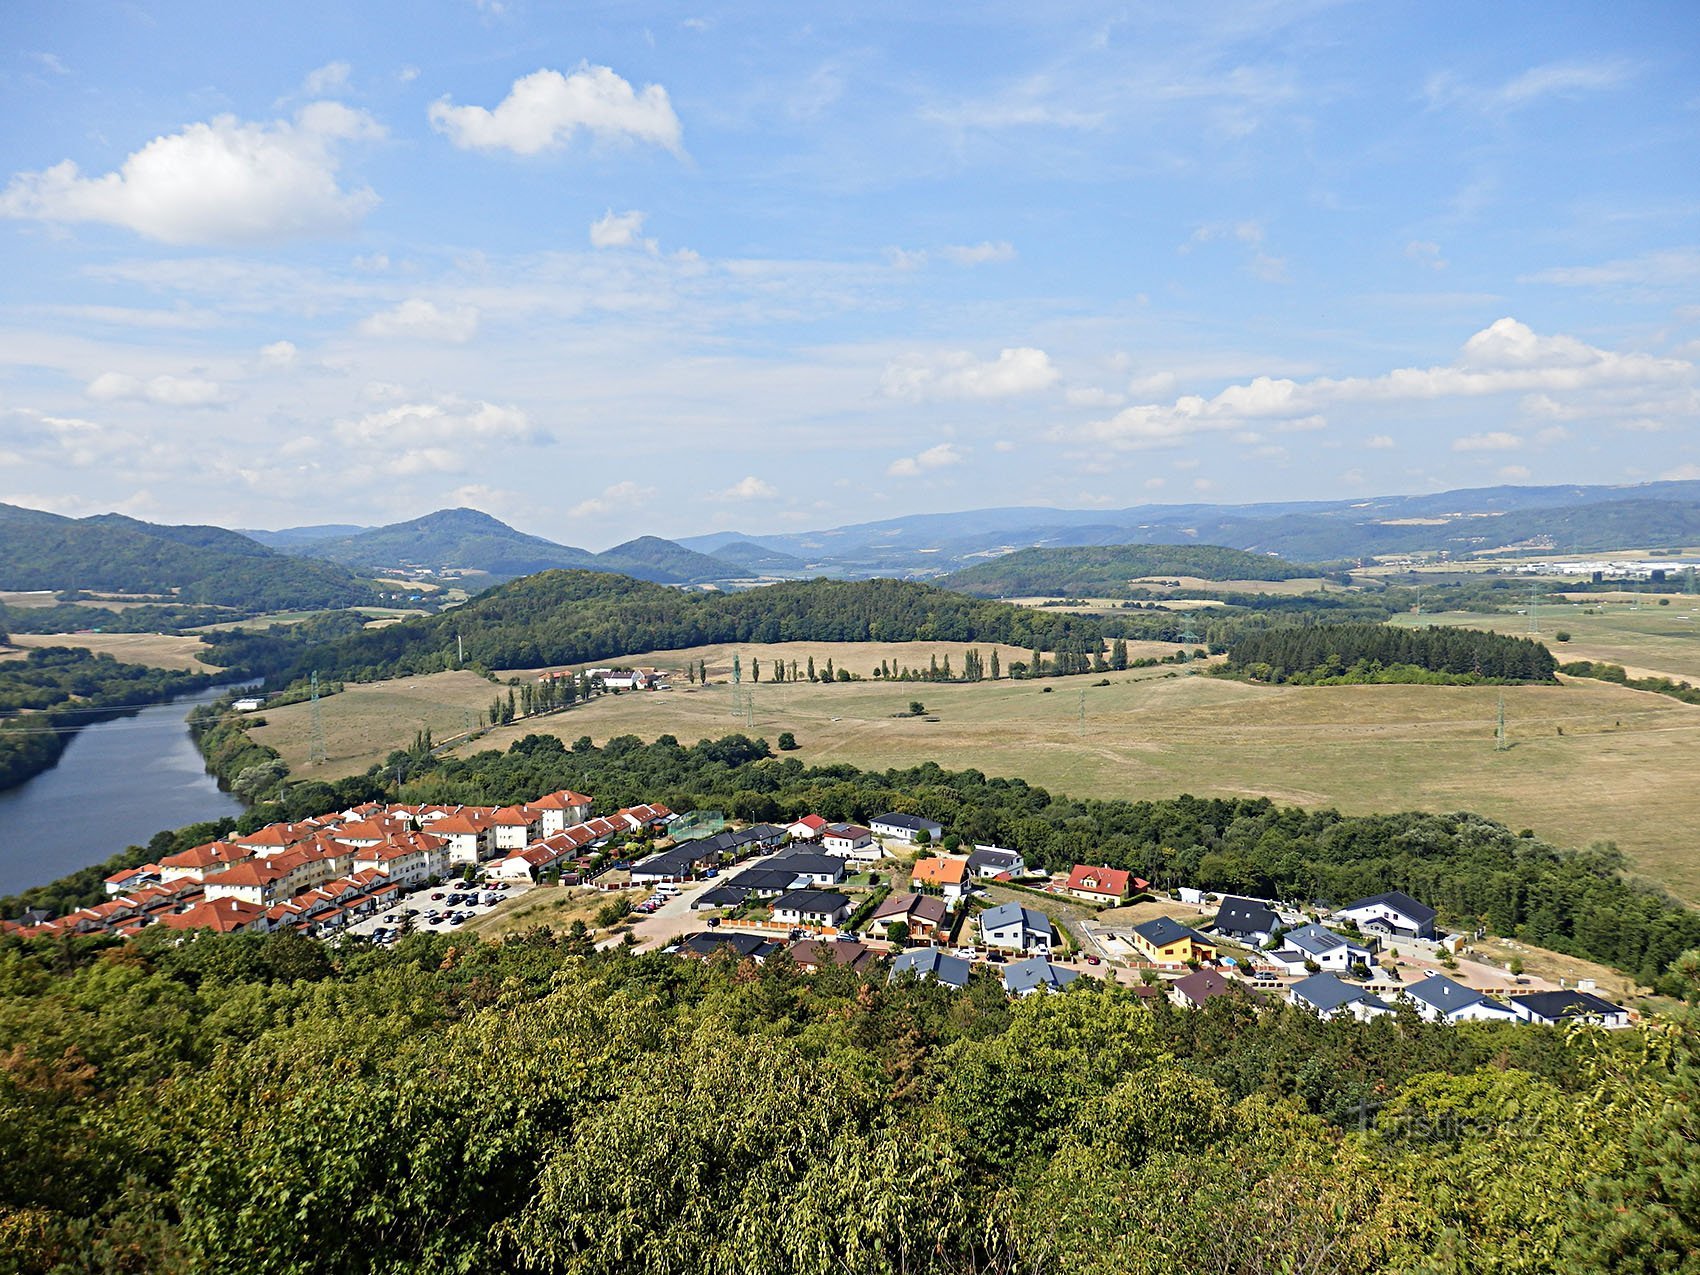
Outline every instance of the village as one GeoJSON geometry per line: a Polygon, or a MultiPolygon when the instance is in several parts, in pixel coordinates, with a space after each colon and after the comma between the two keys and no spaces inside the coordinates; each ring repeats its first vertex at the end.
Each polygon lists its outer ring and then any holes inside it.
{"type": "Polygon", "coordinates": [[[807,815],[788,823],[730,827],[716,812],[681,816],[661,804],[637,805],[596,817],[589,795],[562,789],[506,808],[371,803],[212,842],[107,877],[108,901],[58,917],[30,913],[0,927],[19,936],[133,935],[150,926],[221,933],[293,931],[314,939],[389,944],[416,930],[447,931],[514,905],[532,891],[609,895],[616,919],[599,945],[762,963],[782,953],[805,971],[832,964],[894,980],[913,977],[963,991],[977,969],[989,970],[1012,996],[1062,992],[1082,976],[1121,982],[1138,994],[1196,1008],[1219,996],[1245,995],[1366,1021],[1409,1007],[1424,1020],[1629,1025],[1638,1015],[1600,996],[1589,979],[1553,982],[1471,958],[1468,935],[1440,931],[1435,910],[1396,890],[1328,909],[1179,888],[1169,897],[1126,870],[1077,863],[1066,873],[1033,872],[1019,852],[987,844],[967,847],[935,820],[896,811],[870,819],[867,826],[807,815]]]}

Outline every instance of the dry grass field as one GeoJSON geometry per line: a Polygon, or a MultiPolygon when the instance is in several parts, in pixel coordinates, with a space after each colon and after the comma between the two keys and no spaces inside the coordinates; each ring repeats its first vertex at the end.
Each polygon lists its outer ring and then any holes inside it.
{"type": "Polygon", "coordinates": [[[13,634],[11,642],[22,649],[55,646],[75,647],[112,655],[118,661],[168,669],[215,673],[219,667],[202,662],[197,655],[207,650],[197,637],[144,633],[75,633],[71,634],[13,634]]]}
{"type": "MultiPolygon", "coordinates": [[[[1644,596],[1637,611],[1632,600],[1537,607],[1538,636],[1560,661],[1593,660],[1623,665],[1635,676],[1658,676],[1700,682],[1700,598],[1672,594],[1666,607],[1644,596]],[[1561,644],[1554,637],[1560,630],[1570,634],[1570,641],[1561,644]]],[[[1404,625],[1460,625],[1520,636],[1529,634],[1529,620],[1525,614],[1482,614],[1459,612],[1398,616],[1391,622],[1404,625]]]]}
{"type": "Polygon", "coordinates": [[[594,932],[596,912],[609,901],[609,896],[594,889],[574,889],[550,887],[536,889],[505,899],[488,913],[473,920],[464,927],[466,931],[492,940],[546,926],[563,933],[574,920],[581,920],[594,932]]]}
{"type": "MultiPolygon", "coordinates": [[[[1570,846],[1615,840],[1643,871],[1692,901],[1700,894],[1700,707],[1580,678],[1559,686],[1504,689],[1510,749],[1493,748],[1498,687],[1263,687],[1183,672],[1170,665],[1109,675],[1109,687],[1092,675],[1035,682],[787,684],[748,681],[748,657],[826,658],[863,673],[882,657],[920,665],[947,644],[795,644],[775,651],[743,648],[754,725],[734,710],[729,647],[700,648],[715,685],[609,696],[557,715],[492,731],[471,747],[501,748],[532,731],[604,741],[622,733],[650,739],[667,732],[687,742],[740,729],[775,741],[781,730],[796,734],[799,760],[885,768],[926,762],[1022,778],[1071,795],[1154,799],[1184,793],[1258,797],[1355,813],[1471,810],[1570,846]],[[911,700],[921,700],[937,723],[906,715],[911,700]]],[[[408,742],[423,722],[443,739],[488,705],[498,688],[467,672],[354,687],[322,702],[331,774],[356,773],[408,742]]],[[[256,737],[278,748],[293,767],[304,768],[309,714],[305,704],[272,711],[256,737]]],[[[670,667],[693,652],[647,653],[621,662],[670,667]]]]}
{"type": "Polygon", "coordinates": [[[264,711],[265,725],[251,730],[253,738],[278,750],[297,773],[337,777],[365,772],[372,764],[383,761],[393,749],[409,745],[420,728],[429,728],[438,741],[460,733],[505,690],[470,672],[457,671],[369,684],[351,684],[345,691],[322,698],[319,705],[326,739],[326,764],[309,771],[307,761],[311,739],[311,705],[305,702],[264,711]]]}

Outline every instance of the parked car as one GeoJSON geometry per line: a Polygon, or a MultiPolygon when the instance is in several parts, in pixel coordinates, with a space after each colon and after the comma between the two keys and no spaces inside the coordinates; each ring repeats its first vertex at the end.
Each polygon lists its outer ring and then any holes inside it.
{"type": "Polygon", "coordinates": [[[712,917],[708,919],[706,923],[709,928],[714,928],[721,925],[721,918],[717,917],[712,917]]]}
{"type": "Polygon", "coordinates": [[[445,893],[441,891],[438,891],[431,894],[430,897],[432,901],[443,901],[445,898],[445,893]]]}
{"type": "Polygon", "coordinates": [[[1085,956],[1086,963],[1095,966],[1101,964],[1101,960],[1099,956],[1090,953],[1085,956]]]}

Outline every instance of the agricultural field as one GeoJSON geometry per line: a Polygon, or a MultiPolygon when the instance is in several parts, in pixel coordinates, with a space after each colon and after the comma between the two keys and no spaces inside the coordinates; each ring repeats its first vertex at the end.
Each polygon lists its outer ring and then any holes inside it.
{"type": "MultiPolygon", "coordinates": [[[[1629,600],[1600,602],[1589,595],[1576,595],[1590,599],[1565,605],[1537,603],[1536,634],[1561,662],[1586,659],[1622,665],[1634,676],[1655,676],[1700,682],[1700,597],[1668,594],[1662,606],[1656,596],[1640,595],[1638,610],[1633,595],[1605,595],[1629,600]],[[1556,641],[1557,632],[1569,633],[1568,642],[1556,641]]],[[[1526,613],[1482,614],[1463,612],[1397,616],[1391,623],[1409,626],[1460,625],[1514,635],[1529,635],[1530,622],[1526,613]]]]}
{"type": "Polygon", "coordinates": [[[118,661],[167,669],[200,672],[217,672],[219,666],[202,662],[198,657],[207,650],[198,637],[145,633],[73,633],[69,634],[13,634],[10,640],[18,648],[67,647],[86,649],[97,654],[109,654],[118,661]]]}

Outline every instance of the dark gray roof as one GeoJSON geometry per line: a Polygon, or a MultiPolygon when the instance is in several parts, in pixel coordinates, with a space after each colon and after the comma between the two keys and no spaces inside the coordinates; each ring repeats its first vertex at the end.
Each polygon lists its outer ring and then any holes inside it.
{"type": "Polygon", "coordinates": [[[1319,973],[1292,985],[1291,993],[1325,1014],[1358,1001],[1387,1008],[1378,998],[1360,987],[1347,983],[1330,973],[1319,973]]]}
{"type": "Polygon", "coordinates": [[[723,950],[730,950],[741,959],[748,957],[764,958],[779,949],[779,944],[756,934],[719,931],[693,934],[681,940],[679,946],[680,952],[700,956],[712,956],[723,950]]]}
{"type": "Polygon", "coordinates": [[[759,893],[784,892],[790,890],[800,874],[791,868],[776,865],[753,867],[745,870],[729,881],[728,885],[759,893]]]}
{"type": "Polygon", "coordinates": [[[749,896],[749,889],[728,883],[711,888],[696,897],[695,907],[719,907],[736,906],[746,901],[749,896]]]}
{"type": "Polygon", "coordinates": [[[694,872],[700,855],[695,847],[701,843],[688,843],[648,857],[635,863],[631,870],[634,876],[651,875],[676,876],[689,876],[694,872]]]}
{"type": "Polygon", "coordinates": [[[1433,974],[1403,988],[1405,995],[1444,1013],[1462,1009],[1488,999],[1485,994],[1440,974],[1433,974]]]}
{"type": "Polygon", "coordinates": [[[925,830],[933,834],[943,831],[943,826],[939,822],[914,815],[889,812],[874,818],[871,822],[906,829],[913,832],[925,830]]]}
{"type": "Polygon", "coordinates": [[[1015,993],[1042,988],[1060,990],[1081,976],[1078,971],[1058,966],[1041,956],[1010,963],[1004,971],[1003,984],[1006,991],[1015,993]]]}
{"type": "Polygon", "coordinates": [[[1052,933],[1052,925],[1046,914],[1013,902],[1007,902],[984,910],[978,917],[982,929],[997,929],[1020,922],[1025,928],[1047,934],[1052,933]]]}
{"type": "Polygon", "coordinates": [[[1584,1018],[1596,1015],[1611,1016],[1625,1013],[1623,1008],[1593,994],[1577,990],[1529,993],[1513,996],[1511,1000],[1514,1006],[1522,1006],[1536,1016],[1550,1021],[1568,1018],[1584,1018]]]}
{"type": "Polygon", "coordinates": [[[1273,909],[1249,899],[1232,896],[1223,897],[1213,926],[1218,933],[1230,935],[1249,935],[1261,933],[1271,933],[1280,923],[1273,909]]]}
{"type": "Polygon", "coordinates": [[[848,896],[836,892],[804,889],[790,892],[775,900],[773,906],[775,910],[792,910],[802,913],[832,913],[848,906],[850,902],[848,896]]]}
{"type": "Polygon", "coordinates": [[[1393,908],[1421,924],[1432,922],[1438,914],[1435,909],[1431,908],[1400,891],[1391,891],[1360,899],[1348,905],[1343,911],[1351,911],[1362,907],[1380,904],[1393,908]]]}
{"type": "Polygon", "coordinates": [[[775,869],[784,868],[796,873],[818,874],[823,873],[841,877],[845,870],[845,861],[841,858],[805,850],[786,850],[769,861],[769,867],[775,869]]]}
{"type": "Polygon", "coordinates": [[[920,978],[931,978],[959,990],[967,987],[970,970],[969,961],[944,954],[929,946],[905,951],[895,959],[890,979],[894,982],[910,971],[920,978]]]}
{"type": "Polygon", "coordinates": [[[1285,946],[1314,956],[1340,947],[1349,946],[1348,940],[1320,925],[1312,923],[1287,932],[1282,942],[1285,946]]]}
{"type": "Polygon", "coordinates": [[[997,848],[986,847],[976,849],[968,856],[967,865],[970,872],[977,873],[984,867],[993,868],[998,871],[1009,871],[1016,863],[1023,862],[1023,857],[1013,851],[997,848]]]}
{"type": "Polygon", "coordinates": [[[1168,917],[1158,917],[1134,927],[1134,931],[1155,945],[1160,946],[1166,945],[1186,936],[1191,936],[1196,942],[1213,947],[1211,940],[1194,930],[1168,917]]]}

